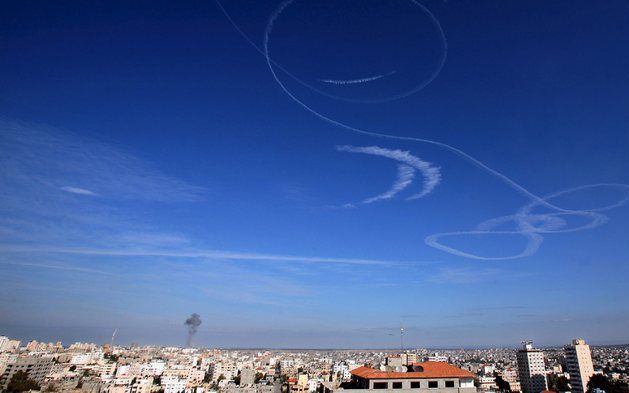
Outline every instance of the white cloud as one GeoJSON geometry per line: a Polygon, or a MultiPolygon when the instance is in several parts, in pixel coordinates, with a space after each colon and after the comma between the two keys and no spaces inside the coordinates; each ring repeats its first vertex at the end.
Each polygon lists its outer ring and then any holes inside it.
{"type": "Polygon", "coordinates": [[[95,193],[89,190],[83,188],[67,186],[61,187],[62,188],[60,189],[71,193],[83,195],[96,195],[95,193]]]}
{"type": "Polygon", "coordinates": [[[370,265],[381,265],[385,266],[400,265],[411,265],[428,264],[428,262],[373,259],[308,256],[239,252],[235,251],[196,249],[179,249],[175,250],[157,249],[127,249],[87,248],[34,246],[28,246],[8,244],[0,244],[0,252],[52,253],[86,255],[118,256],[123,257],[136,256],[141,257],[145,256],[187,258],[202,258],[218,260],[247,261],[312,263],[323,264],[370,265]]]}
{"type": "MultiPolygon", "coordinates": [[[[129,153],[96,140],[52,127],[0,120],[0,163],[3,168],[0,179],[5,185],[21,194],[17,199],[41,195],[42,191],[52,188],[61,189],[70,193],[85,195],[99,195],[106,198],[166,202],[179,202],[196,201],[201,199],[204,189],[164,174],[154,168],[149,164],[129,153]]],[[[6,195],[1,203],[6,203],[6,195]]]]}

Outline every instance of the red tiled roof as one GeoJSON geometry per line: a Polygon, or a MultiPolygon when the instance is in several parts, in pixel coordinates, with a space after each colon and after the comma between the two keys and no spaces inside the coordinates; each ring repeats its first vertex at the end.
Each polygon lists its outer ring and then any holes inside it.
{"type": "Polygon", "coordinates": [[[459,368],[444,362],[439,362],[427,361],[429,362],[416,363],[413,365],[422,367],[424,371],[402,372],[387,372],[367,367],[360,367],[351,371],[352,374],[358,377],[366,379],[411,379],[434,378],[475,378],[474,374],[468,371],[459,368]]]}

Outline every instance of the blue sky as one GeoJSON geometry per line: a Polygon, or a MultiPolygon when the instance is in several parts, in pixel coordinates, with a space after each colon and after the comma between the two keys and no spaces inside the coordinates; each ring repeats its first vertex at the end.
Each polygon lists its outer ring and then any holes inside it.
{"type": "Polygon", "coordinates": [[[105,342],[116,327],[120,343],[185,344],[185,319],[195,311],[203,322],[193,342],[198,345],[235,347],[397,347],[399,326],[404,325],[406,345],[417,347],[469,347],[516,344],[530,338],[540,345],[564,344],[577,335],[598,344],[627,343],[628,206],[629,140],[629,56],[624,45],[629,39],[629,8],[625,2],[560,2],[376,1],[294,2],[233,0],[200,2],[72,3],[23,2],[3,5],[0,20],[0,333],[25,339],[105,342]]]}

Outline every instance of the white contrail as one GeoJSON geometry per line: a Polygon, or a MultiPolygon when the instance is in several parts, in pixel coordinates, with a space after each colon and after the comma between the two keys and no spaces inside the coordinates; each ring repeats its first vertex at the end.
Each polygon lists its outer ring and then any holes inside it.
{"type": "Polygon", "coordinates": [[[360,78],[356,79],[344,80],[324,79],[320,79],[319,81],[330,84],[339,85],[343,85],[360,84],[378,80],[391,75],[397,71],[392,71],[386,74],[381,74],[369,77],[360,78]]]}
{"type": "Polygon", "coordinates": [[[608,217],[600,212],[623,206],[629,201],[629,185],[601,183],[581,186],[564,190],[544,197],[545,201],[579,191],[595,188],[616,188],[624,191],[625,196],[613,203],[595,208],[565,212],[543,213],[532,213],[533,209],[541,205],[539,201],[534,201],[522,207],[513,215],[504,216],[491,219],[479,224],[475,230],[450,232],[433,234],[425,238],[425,243],[430,246],[455,255],[478,260],[501,260],[521,258],[533,255],[538,249],[543,240],[543,234],[575,232],[595,228],[604,224],[608,221],[608,217]],[[517,254],[502,256],[489,257],[466,252],[450,246],[443,245],[439,240],[445,237],[467,236],[469,235],[514,235],[524,237],[527,241],[523,250],[517,254]],[[586,223],[573,227],[567,227],[568,223],[561,217],[565,216],[576,216],[588,219],[586,223]],[[495,230],[494,228],[510,223],[514,225],[514,230],[495,230]]]}
{"type": "MultiPolygon", "coordinates": [[[[268,67],[273,77],[285,94],[304,109],[323,120],[346,130],[359,134],[376,137],[390,139],[420,142],[435,145],[448,150],[466,159],[504,182],[511,187],[533,200],[538,201],[548,207],[561,211],[567,211],[544,201],[538,196],[532,193],[508,177],[486,165],[479,160],[459,149],[445,143],[423,138],[411,137],[406,137],[383,133],[364,130],[354,127],[333,119],[322,114],[312,108],[300,100],[288,90],[278,77],[270,57],[269,46],[270,37],[275,21],[287,6],[291,4],[294,0],[286,0],[273,12],[266,26],[263,44],[264,53],[268,67]]],[[[420,4],[415,2],[427,12],[431,16],[433,15],[420,4]]]]}
{"type": "MultiPolygon", "coordinates": [[[[583,230],[598,226],[607,221],[607,216],[596,212],[624,205],[629,199],[629,185],[621,184],[594,184],[563,191],[543,198],[530,191],[512,179],[460,149],[445,143],[424,138],[400,136],[388,133],[371,131],[355,127],[333,119],[315,110],[292,94],[278,76],[275,67],[299,83],[323,95],[331,96],[303,82],[271,59],[269,45],[270,37],[275,22],[280,15],[294,0],[284,0],[270,16],[265,29],[262,50],[257,47],[235,23],[218,0],[216,0],[221,9],[240,34],[259,51],[263,54],[273,78],[285,94],[302,108],[324,121],[356,134],[388,139],[425,143],[440,147],[465,159],[501,181],[530,200],[530,204],[522,208],[516,215],[503,217],[487,221],[479,226],[484,229],[433,234],[424,239],[426,244],[449,253],[467,258],[487,260],[499,260],[519,258],[529,256],[535,253],[543,241],[542,233],[551,233],[583,230]],[[448,236],[460,236],[462,235],[520,235],[528,240],[524,250],[518,254],[509,256],[487,257],[469,253],[441,244],[438,239],[448,236]],[[623,188],[628,196],[603,209],[575,210],[562,208],[548,201],[557,196],[583,189],[603,186],[623,188]],[[577,228],[559,229],[565,225],[560,217],[572,215],[589,217],[590,222],[577,228]],[[516,230],[506,231],[493,230],[496,224],[512,220],[517,226],[516,230]],[[554,213],[530,215],[531,208],[541,206],[551,209],[554,213]],[[534,221],[537,221],[542,226],[536,226],[534,221]]],[[[423,84],[410,91],[390,99],[405,97],[420,90],[436,78],[443,66],[447,52],[447,42],[439,22],[429,10],[416,0],[410,0],[424,11],[429,16],[440,33],[444,50],[440,65],[423,84]]]]}
{"type": "MultiPolygon", "coordinates": [[[[416,0],[409,0],[425,12],[430,19],[437,31],[442,49],[441,54],[433,71],[428,77],[405,92],[379,99],[361,99],[342,97],[321,90],[314,86],[309,84],[296,76],[276,61],[268,58],[264,49],[259,47],[238,25],[233,19],[222,4],[220,0],[214,0],[227,19],[241,36],[246,41],[257,51],[271,62],[279,69],[296,82],[305,87],[322,95],[333,99],[357,103],[383,103],[403,98],[418,92],[431,83],[439,74],[444,67],[448,52],[448,45],[442,28],[439,22],[430,11],[416,0]]],[[[292,0],[288,2],[292,4],[292,0]]],[[[283,8],[288,5],[287,3],[283,8]]]]}
{"type": "Polygon", "coordinates": [[[399,164],[398,167],[398,175],[396,179],[391,188],[383,193],[370,198],[365,199],[363,203],[367,204],[382,200],[386,200],[392,198],[411,184],[414,178],[415,170],[411,167],[405,164],[399,164]]]}
{"type": "MultiPolygon", "coordinates": [[[[412,155],[407,151],[387,149],[377,146],[358,147],[352,146],[337,146],[337,150],[346,152],[367,154],[385,157],[401,162],[414,169],[420,171],[424,177],[423,188],[420,192],[409,197],[408,199],[417,199],[429,194],[439,183],[441,178],[439,168],[433,166],[428,162],[424,161],[418,157],[412,155]]],[[[370,203],[378,200],[391,198],[408,186],[413,181],[413,176],[400,172],[398,179],[391,189],[383,194],[364,201],[364,203],[370,203]],[[401,175],[405,175],[404,179],[401,175]]]]}

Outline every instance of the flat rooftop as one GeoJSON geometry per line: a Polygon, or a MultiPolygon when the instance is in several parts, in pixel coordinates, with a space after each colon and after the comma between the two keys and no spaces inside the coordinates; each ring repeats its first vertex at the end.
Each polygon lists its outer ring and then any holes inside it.
{"type": "Polygon", "coordinates": [[[413,364],[413,371],[383,371],[367,367],[360,367],[351,371],[351,374],[364,379],[414,379],[437,378],[475,378],[475,374],[444,362],[427,361],[413,364]]]}

